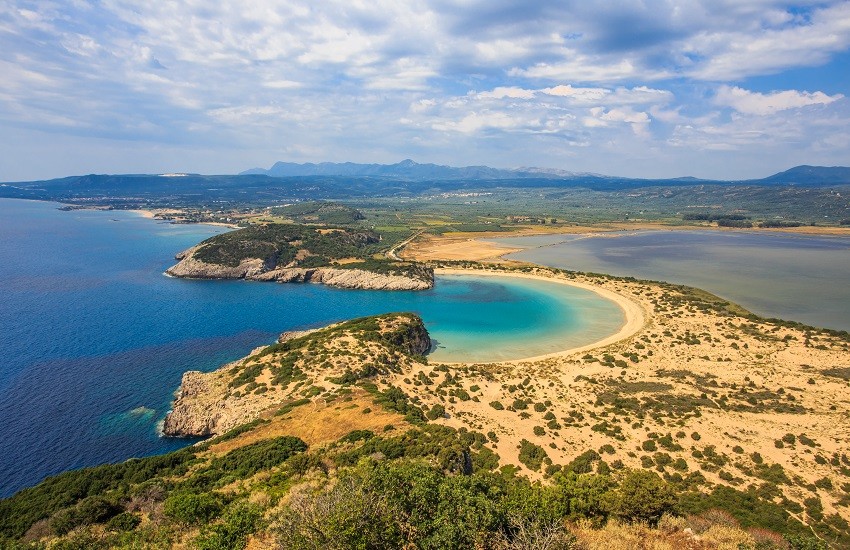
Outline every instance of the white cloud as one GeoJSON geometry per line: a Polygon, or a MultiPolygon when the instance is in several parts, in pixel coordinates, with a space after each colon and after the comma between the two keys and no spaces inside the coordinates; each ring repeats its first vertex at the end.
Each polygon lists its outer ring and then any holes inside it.
{"type": "Polygon", "coordinates": [[[453,131],[470,134],[487,129],[512,130],[526,125],[529,123],[510,116],[505,113],[498,113],[485,112],[481,113],[471,113],[465,116],[460,121],[448,121],[436,122],[432,124],[432,128],[439,131],[453,131]]]}
{"type": "Polygon", "coordinates": [[[535,95],[535,90],[528,90],[517,87],[496,87],[491,91],[478,93],[478,97],[482,98],[499,99],[507,98],[520,99],[532,99],[535,95]]]}
{"type": "Polygon", "coordinates": [[[274,80],[270,81],[267,81],[262,84],[264,87],[274,89],[296,89],[302,87],[303,85],[302,83],[291,80],[274,80]]]}
{"type": "Polygon", "coordinates": [[[764,94],[747,90],[737,87],[721,86],[717,91],[713,102],[718,105],[731,107],[740,113],[755,115],[770,115],[784,110],[800,108],[813,105],[827,105],[844,97],[840,94],[831,96],[819,91],[811,93],[806,91],[787,90],[764,94]]]}
{"type": "MultiPolygon", "coordinates": [[[[844,79],[826,76],[816,85],[741,85],[740,79],[822,64],[850,50],[850,2],[843,0],[671,0],[664,7],[637,1],[610,3],[415,0],[411,2],[350,0],[293,3],[276,0],[197,2],[10,0],[0,4],[0,120],[5,128],[30,127],[45,132],[222,147],[221,152],[266,150],[283,155],[283,144],[298,141],[303,147],[287,147],[286,154],[314,156],[300,160],[404,158],[430,154],[438,163],[473,153],[479,163],[544,164],[535,154],[551,159],[592,159],[591,151],[626,154],[656,159],[658,166],[675,166],[683,151],[718,150],[744,151],[755,142],[765,148],[763,158],[781,158],[787,147],[810,143],[821,158],[847,158],[846,128],[850,126],[844,79]],[[824,91],[764,91],[788,87],[824,91]],[[580,146],[586,151],[572,158],[571,148],[580,146]]],[[[601,166],[582,166],[583,170],[606,171],[617,156],[609,153],[601,166]]],[[[848,70],[834,63],[823,70],[848,70]]]]}
{"type": "Polygon", "coordinates": [[[581,101],[597,102],[612,92],[610,90],[599,88],[575,88],[568,84],[566,85],[560,85],[540,90],[544,93],[552,96],[565,97],[581,101]]]}
{"type": "Polygon", "coordinates": [[[775,73],[788,68],[820,65],[827,62],[830,55],[847,50],[850,45],[850,2],[837,2],[831,6],[814,9],[809,20],[774,26],[771,20],[763,21],[759,28],[753,29],[741,24],[730,28],[702,29],[684,42],[683,49],[694,53],[706,59],[689,70],[691,77],[707,80],[720,81],[745,78],[749,76],[775,73]]]}

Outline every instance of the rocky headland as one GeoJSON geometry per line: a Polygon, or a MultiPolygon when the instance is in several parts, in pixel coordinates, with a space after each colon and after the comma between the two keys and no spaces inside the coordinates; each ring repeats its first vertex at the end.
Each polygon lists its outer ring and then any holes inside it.
{"type": "Polygon", "coordinates": [[[364,269],[331,267],[333,266],[312,268],[296,267],[282,267],[270,268],[269,264],[258,258],[245,259],[235,266],[207,263],[193,256],[196,247],[175,256],[180,262],[166,270],[166,274],[179,278],[202,279],[240,279],[256,281],[270,281],[282,283],[320,283],[340,288],[353,289],[394,290],[425,290],[433,287],[433,270],[423,265],[419,265],[403,273],[380,273],[364,269]]]}
{"type": "Polygon", "coordinates": [[[368,378],[376,382],[393,373],[409,371],[431,348],[431,340],[421,319],[417,315],[401,313],[368,317],[335,324],[319,329],[282,334],[279,343],[257,349],[247,357],[209,373],[190,371],[185,373],[171,411],[166,417],[162,429],[163,435],[181,437],[219,435],[289,404],[325,393],[325,388],[336,387],[368,378]]]}
{"type": "Polygon", "coordinates": [[[312,227],[284,224],[271,224],[243,229],[213,237],[175,256],[179,262],[167,270],[165,274],[180,278],[207,279],[238,279],[281,282],[310,282],[350,289],[401,290],[421,290],[432,288],[434,283],[433,269],[421,263],[384,258],[381,252],[385,247],[379,234],[365,230],[343,229],[320,229],[312,227]]]}

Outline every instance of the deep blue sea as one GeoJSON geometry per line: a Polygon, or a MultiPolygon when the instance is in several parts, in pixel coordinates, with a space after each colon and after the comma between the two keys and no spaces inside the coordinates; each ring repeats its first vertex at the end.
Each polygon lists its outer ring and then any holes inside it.
{"type": "Polygon", "coordinates": [[[494,241],[507,246],[528,248],[507,257],[562,268],[665,281],[702,288],[737,303],[760,315],[797,321],[820,327],[850,331],[850,236],[826,236],[769,232],[670,230],[666,231],[635,231],[599,234],[594,236],[570,235],[553,235],[498,239],[494,241]]]}
{"type": "Polygon", "coordinates": [[[553,283],[497,277],[439,276],[435,289],[421,292],[344,291],[319,285],[183,280],[165,277],[162,272],[174,262],[173,255],[225,229],[203,225],[173,225],[146,219],[132,212],[59,211],[54,203],[0,199],[0,441],[0,498],[59,471],[175,450],[192,441],[159,437],[157,430],[185,370],[212,370],[274,340],[281,331],[320,325],[362,315],[409,310],[421,314],[438,346],[433,353],[434,359],[480,361],[527,357],[596,341],[617,330],[624,321],[618,306],[587,291],[553,283]]]}

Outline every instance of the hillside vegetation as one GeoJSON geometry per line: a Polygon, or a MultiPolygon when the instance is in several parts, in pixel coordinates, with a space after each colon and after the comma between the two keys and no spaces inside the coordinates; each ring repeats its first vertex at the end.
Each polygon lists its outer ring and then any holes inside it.
{"type": "Polygon", "coordinates": [[[388,240],[374,230],[342,227],[319,227],[282,223],[268,223],[256,225],[211,237],[178,258],[190,265],[183,271],[173,268],[168,272],[174,275],[219,278],[240,278],[252,276],[258,279],[264,274],[281,270],[328,268],[339,270],[360,270],[379,275],[403,277],[432,284],[433,278],[431,271],[421,264],[390,259],[385,254],[404,234],[393,233],[388,240]],[[208,270],[212,268],[243,268],[230,271],[226,269],[208,270]]]}
{"type": "Polygon", "coordinates": [[[270,208],[269,213],[273,216],[279,216],[287,218],[297,223],[312,224],[345,225],[352,224],[365,219],[363,213],[356,209],[346,205],[334,202],[316,201],[308,201],[277,207],[270,208]]]}
{"type": "MultiPolygon", "coordinates": [[[[428,343],[419,318],[407,313],[357,319],[314,331],[286,335],[278,342],[218,371],[226,402],[266,403],[231,430],[203,443],[169,454],[60,474],[0,502],[0,541],[7,548],[133,548],[262,549],[432,548],[555,549],[662,548],[815,549],[848,547],[850,536],[844,515],[850,499],[849,457],[833,448],[818,424],[823,420],[834,426],[818,404],[789,383],[789,393],[770,389],[755,366],[745,387],[705,371],[707,364],[695,363],[693,370],[662,369],[664,348],[730,356],[719,366],[725,371],[737,369],[736,351],[747,344],[746,354],[796,354],[795,339],[805,334],[808,359],[846,352],[847,335],[758,318],[709,294],[682,287],[598,276],[597,282],[638,292],[655,305],[656,322],[633,340],[580,357],[581,370],[561,366],[573,389],[565,395],[552,361],[511,365],[430,365],[422,354],[428,343]],[[806,434],[781,436],[776,443],[777,453],[768,454],[758,437],[753,448],[736,429],[717,423],[722,416],[748,415],[740,428],[755,435],[763,419],[809,419],[806,434]],[[668,317],[698,320],[704,315],[723,326],[748,320],[741,338],[724,342],[694,331],[663,337],[668,317]],[[715,425],[729,446],[717,443],[715,425]],[[480,416],[480,410],[493,411],[490,420],[480,416]],[[539,427],[526,436],[524,425],[539,427]]],[[[807,371],[820,387],[847,384],[846,368],[807,371]]],[[[779,362],[772,373],[787,382],[788,374],[779,362]]]]}

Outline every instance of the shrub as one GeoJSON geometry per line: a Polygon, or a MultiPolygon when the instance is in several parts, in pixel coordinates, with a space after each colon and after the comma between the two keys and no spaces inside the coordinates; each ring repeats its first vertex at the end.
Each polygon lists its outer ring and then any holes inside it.
{"type": "Polygon", "coordinates": [[[670,487],[654,472],[643,470],[632,470],[627,473],[617,490],[614,511],[617,516],[627,521],[637,521],[655,525],[664,513],[671,512],[676,502],[676,498],[670,487]]]}
{"type": "Polygon", "coordinates": [[[209,493],[178,493],[170,496],[164,501],[163,512],[165,516],[177,522],[187,525],[201,523],[207,523],[220,515],[223,506],[219,497],[209,493]]]}
{"type": "Polygon", "coordinates": [[[223,518],[223,522],[204,529],[195,542],[199,550],[240,550],[246,547],[248,535],[255,531],[262,516],[260,509],[256,505],[246,504],[241,504],[229,510],[223,518]]]}
{"type": "Polygon", "coordinates": [[[599,461],[601,458],[597,452],[591,449],[579,455],[570,462],[564,469],[566,471],[573,472],[577,474],[589,473],[593,471],[593,463],[599,461]]]}
{"type": "Polygon", "coordinates": [[[543,448],[522,438],[521,443],[519,457],[520,462],[533,471],[539,471],[543,462],[548,456],[543,448]]]}
{"type": "Polygon", "coordinates": [[[426,417],[430,420],[435,420],[438,418],[442,418],[446,415],[445,407],[440,404],[436,404],[427,412],[426,417]]]}
{"type": "Polygon", "coordinates": [[[52,518],[50,524],[51,530],[58,535],[63,535],[80,526],[89,525],[106,521],[121,511],[119,507],[112,502],[100,496],[93,496],[82,500],[75,507],[66,509],[61,511],[52,518]]]}
{"type": "Polygon", "coordinates": [[[108,521],[106,525],[108,530],[117,532],[126,531],[131,531],[137,527],[141,521],[140,517],[134,514],[126,512],[124,512],[115,516],[108,521]]]}

